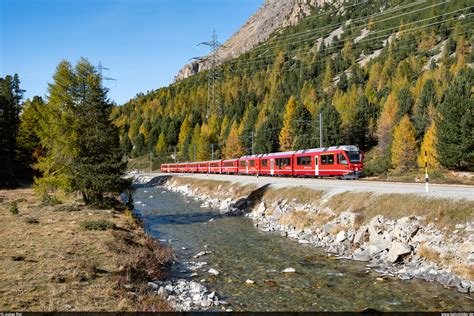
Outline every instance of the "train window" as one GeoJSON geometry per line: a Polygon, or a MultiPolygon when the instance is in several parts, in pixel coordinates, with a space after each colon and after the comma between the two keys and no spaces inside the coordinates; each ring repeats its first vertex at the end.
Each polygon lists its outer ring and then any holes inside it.
{"type": "Polygon", "coordinates": [[[268,166],[268,160],[266,159],[262,160],[261,161],[261,166],[265,167],[268,166]]]}
{"type": "Polygon", "coordinates": [[[250,160],[250,166],[253,167],[255,166],[255,160],[250,160]]]}
{"type": "Polygon", "coordinates": [[[281,167],[279,168],[290,165],[290,158],[277,158],[276,161],[277,166],[281,167]]]}
{"type": "Polygon", "coordinates": [[[361,162],[361,156],[359,152],[357,151],[346,151],[346,155],[347,154],[349,159],[351,163],[357,163],[361,162]]]}
{"type": "Polygon", "coordinates": [[[302,157],[297,157],[297,164],[300,165],[311,165],[311,156],[300,156],[302,157]]]}
{"type": "Polygon", "coordinates": [[[347,160],[343,154],[338,154],[338,158],[339,164],[347,165],[348,164],[347,160]]]}
{"type": "Polygon", "coordinates": [[[321,164],[323,165],[327,165],[334,164],[334,155],[330,154],[332,155],[321,155],[321,164]]]}
{"type": "Polygon", "coordinates": [[[241,160],[240,163],[240,167],[245,167],[246,165],[246,161],[245,160],[241,160]]]}

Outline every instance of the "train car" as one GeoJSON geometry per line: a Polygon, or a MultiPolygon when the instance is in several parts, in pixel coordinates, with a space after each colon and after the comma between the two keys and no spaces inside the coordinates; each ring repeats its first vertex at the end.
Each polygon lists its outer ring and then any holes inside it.
{"type": "Polygon", "coordinates": [[[355,146],[343,145],[345,146],[336,146],[324,148],[309,149],[296,151],[293,157],[293,165],[294,175],[299,176],[334,177],[338,177],[350,179],[354,179],[360,177],[363,171],[363,163],[362,165],[363,153],[355,146]]]}
{"type": "Polygon", "coordinates": [[[187,164],[187,172],[190,173],[197,173],[198,171],[198,163],[194,162],[192,162],[187,164]]]}
{"type": "Polygon", "coordinates": [[[165,164],[161,164],[160,168],[160,172],[165,173],[169,172],[167,171],[168,167],[167,166],[169,165],[165,164]]]}
{"type": "Polygon", "coordinates": [[[220,174],[222,171],[222,160],[212,160],[214,161],[209,161],[209,173],[218,174],[220,174]]]}
{"type": "Polygon", "coordinates": [[[239,159],[238,158],[234,159],[222,160],[222,169],[221,173],[226,174],[236,174],[238,173],[239,165],[239,159]]]}
{"type": "Polygon", "coordinates": [[[294,150],[289,152],[272,153],[261,155],[260,160],[261,167],[260,172],[262,175],[279,176],[293,176],[293,155],[295,154],[294,150]]]}
{"type": "Polygon", "coordinates": [[[176,169],[175,164],[169,164],[168,166],[170,167],[168,168],[170,173],[177,172],[177,167],[176,169]]]}
{"type": "Polygon", "coordinates": [[[259,154],[257,155],[250,155],[239,158],[238,171],[239,174],[244,174],[242,175],[249,174],[259,174],[260,172],[260,156],[263,156],[259,154]]]}
{"type": "Polygon", "coordinates": [[[187,169],[187,164],[185,163],[181,163],[177,164],[178,166],[178,172],[182,173],[186,173],[187,169]]]}
{"type": "Polygon", "coordinates": [[[209,162],[205,161],[206,162],[199,162],[198,165],[198,173],[208,173],[209,171],[209,162]]]}

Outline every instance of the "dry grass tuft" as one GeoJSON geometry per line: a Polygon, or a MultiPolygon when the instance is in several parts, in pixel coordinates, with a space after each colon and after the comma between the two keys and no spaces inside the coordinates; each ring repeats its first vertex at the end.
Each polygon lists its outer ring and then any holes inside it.
{"type": "Polygon", "coordinates": [[[283,214],[282,218],[280,219],[280,223],[286,225],[290,224],[291,225],[298,229],[304,229],[308,228],[319,227],[331,220],[331,216],[327,214],[321,213],[313,213],[305,211],[296,211],[292,212],[283,214]]]}
{"type": "Polygon", "coordinates": [[[183,177],[173,177],[171,181],[178,185],[189,185],[199,193],[219,198],[223,200],[229,198],[234,198],[246,197],[250,195],[250,194],[258,188],[255,184],[250,184],[244,185],[227,181],[211,180],[199,179],[183,177]]]}
{"type": "Polygon", "coordinates": [[[320,205],[321,199],[325,192],[304,187],[300,186],[295,187],[271,188],[266,191],[264,195],[264,199],[269,203],[281,200],[293,201],[297,203],[304,204],[309,204],[320,205]]]}
{"type": "Polygon", "coordinates": [[[474,265],[462,264],[454,264],[452,269],[454,273],[460,276],[469,280],[474,280],[474,265]]]}
{"type": "Polygon", "coordinates": [[[417,252],[419,256],[424,258],[430,261],[434,262],[438,262],[440,258],[440,253],[439,253],[433,249],[428,247],[422,244],[417,252]]]}

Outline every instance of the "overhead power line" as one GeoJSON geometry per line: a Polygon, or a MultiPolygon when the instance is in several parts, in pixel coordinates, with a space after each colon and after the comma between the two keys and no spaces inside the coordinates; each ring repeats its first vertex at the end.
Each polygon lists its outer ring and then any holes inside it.
{"type": "MultiPolygon", "coordinates": [[[[455,13],[474,8],[474,6],[464,8],[455,10],[442,14],[420,20],[408,23],[402,26],[407,27],[412,25],[424,22],[455,13]]],[[[254,60],[260,60],[266,58],[276,56],[281,52],[266,54],[259,55],[261,56],[246,59],[245,62],[246,63],[252,62],[254,60]]],[[[371,32],[370,35],[386,32],[398,29],[400,28],[400,26],[396,26],[388,28],[371,32]]],[[[297,41],[287,44],[288,45],[296,44],[306,42],[317,39],[322,38],[318,36],[297,41]]],[[[354,36],[343,39],[336,41],[332,41],[331,44],[338,43],[345,43],[346,41],[358,39],[359,35],[358,36],[354,36]]],[[[292,50],[288,50],[284,53],[303,51],[304,47],[292,50]]],[[[374,39],[373,37],[369,37],[356,42],[358,43],[362,43],[369,40],[369,41],[374,39]]],[[[228,63],[238,63],[238,60],[232,60],[228,63]]],[[[439,24],[447,21],[442,21],[436,24],[439,24]]],[[[434,23],[427,26],[437,25],[435,24],[434,23]]],[[[272,48],[280,47],[281,46],[276,46],[272,48]]],[[[403,30],[398,33],[404,32],[403,30]]]]}
{"type": "MultiPolygon", "coordinates": [[[[326,30],[333,30],[336,28],[346,25],[347,22],[343,22],[339,23],[329,24],[319,28],[304,31],[279,37],[278,38],[275,43],[270,44],[264,43],[256,47],[247,53],[254,53],[266,49],[270,49],[279,47],[291,44],[292,43],[286,43],[287,39],[297,38],[299,37],[311,35],[326,30]],[[283,45],[277,46],[278,43],[284,43],[283,45]]],[[[421,0],[413,3],[398,7],[383,12],[370,15],[358,18],[350,21],[352,26],[358,22],[369,19],[382,16],[398,11],[407,9],[412,7],[426,2],[428,0],[421,0]]],[[[408,14],[411,14],[423,10],[445,4],[450,2],[450,0],[436,4],[414,11],[407,12],[397,16],[398,17],[408,14]]],[[[348,30],[355,28],[361,26],[353,26],[348,30]]],[[[374,21],[374,24],[382,22],[383,21],[374,21]]],[[[395,17],[391,17],[385,20],[396,18],[395,17]]]]}

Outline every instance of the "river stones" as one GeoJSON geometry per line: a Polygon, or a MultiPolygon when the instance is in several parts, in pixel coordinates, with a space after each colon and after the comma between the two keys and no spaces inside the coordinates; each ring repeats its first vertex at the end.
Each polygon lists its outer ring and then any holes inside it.
{"type": "Polygon", "coordinates": [[[216,270],[212,268],[208,270],[208,273],[212,275],[216,275],[215,276],[219,275],[219,272],[216,270]]]}
{"type": "Polygon", "coordinates": [[[264,279],[264,284],[271,287],[276,287],[277,285],[277,284],[274,280],[266,279],[265,281],[264,279]]]}
{"type": "Polygon", "coordinates": [[[285,269],[281,272],[284,273],[296,273],[296,270],[294,268],[290,267],[285,269]]]}
{"type": "Polygon", "coordinates": [[[244,282],[248,285],[252,285],[255,284],[255,281],[248,279],[244,282]]]}
{"type": "Polygon", "coordinates": [[[198,258],[208,254],[210,254],[213,252],[211,251],[204,251],[200,252],[194,256],[192,257],[197,258],[198,258]]]}

